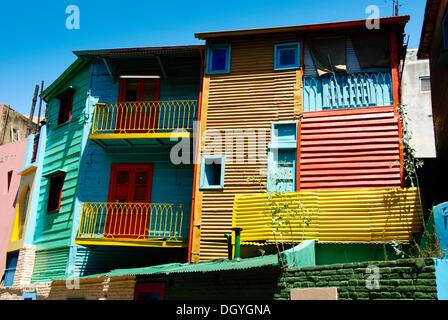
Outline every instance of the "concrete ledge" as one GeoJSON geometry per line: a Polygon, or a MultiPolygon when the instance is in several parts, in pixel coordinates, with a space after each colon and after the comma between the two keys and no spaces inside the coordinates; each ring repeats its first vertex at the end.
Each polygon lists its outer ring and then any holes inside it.
{"type": "Polygon", "coordinates": [[[291,300],[338,300],[338,292],[336,287],[329,288],[315,288],[295,289],[291,289],[290,293],[291,297],[291,300]]]}

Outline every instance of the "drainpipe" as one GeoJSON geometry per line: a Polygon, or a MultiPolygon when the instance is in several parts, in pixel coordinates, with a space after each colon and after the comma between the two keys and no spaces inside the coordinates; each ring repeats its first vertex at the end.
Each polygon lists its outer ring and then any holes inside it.
{"type": "Polygon", "coordinates": [[[235,248],[234,259],[232,260],[236,260],[239,261],[240,259],[240,234],[242,230],[242,228],[239,228],[235,227],[237,228],[232,228],[232,232],[233,230],[235,233],[235,248]]]}
{"type": "Polygon", "coordinates": [[[192,257],[193,235],[193,231],[195,219],[194,218],[195,210],[195,205],[196,197],[195,199],[196,191],[196,183],[197,185],[196,177],[199,167],[197,164],[197,160],[199,159],[200,145],[200,139],[201,117],[202,93],[202,89],[204,73],[204,56],[203,47],[200,47],[199,50],[201,61],[200,81],[200,85],[198,101],[197,126],[196,136],[194,149],[194,161],[193,159],[194,167],[192,193],[192,198],[190,224],[188,254],[187,258],[189,263],[191,263],[192,257]]]}
{"type": "Polygon", "coordinates": [[[226,233],[223,235],[227,238],[228,250],[228,260],[232,260],[232,244],[231,240],[232,242],[231,234],[227,233],[226,233]]]}

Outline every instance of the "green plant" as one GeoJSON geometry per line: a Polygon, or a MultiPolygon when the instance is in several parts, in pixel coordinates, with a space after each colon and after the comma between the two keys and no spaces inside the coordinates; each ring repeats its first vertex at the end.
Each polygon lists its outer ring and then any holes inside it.
{"type": "Polygon", "coordinates": [[[400,140],[402,145],[403,153],[403,164],[402,164],[405,175],[405,180],[409,182],[412,187],[418,185],[417,169],[423,167],[423,161],[415,158],[415,149],[411,146],[412,133],[409,126],[409,117],[406,111],[406,105],[399,104],[397,108],[401,121],[402,127],[402,136],[400,140]]]}
{"type": "MultiPolygon", "coordinates": [[[[291,243],[294,257],[294,250],[296,239],[303,241],[306,229],[311,223],[312,210],[306,207],[298,194],[289,192],[284,187],[284,183],[288,176],[288,171],[279,169],[272,174],[268,174],[267,181],[261,176],[252,176],[247,179],[248,183],[258,184],[266,195],[266,202],[263,204],[266,206],[265,215],[269,216],[270,227],[282,266],[287,267],[285,258],[281,256],[281,252],[286,250],[287,243],[291,243]],[[301,234],[295,234],[293,225],[301,227],[301,234]]],[[[294,258],[289,266],[296,264],[294,258]]]]}

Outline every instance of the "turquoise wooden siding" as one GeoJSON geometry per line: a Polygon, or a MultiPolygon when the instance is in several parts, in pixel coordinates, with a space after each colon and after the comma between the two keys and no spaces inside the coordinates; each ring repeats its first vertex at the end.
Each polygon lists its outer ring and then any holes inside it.
{"type": "MultiPolygon", "coordinates": [[[[193,164],[185,165],[173,165],[170,160],[170,147],[159,145],[156,140],[131,141],[138,145],[137,149],[103,150],[90,140],[86,139],[91,129],[94,109],[96,103],[110,103],[117,102],[118,98],[119,82],[112,79],[103,63],[93,63],[90,84],[89,94],[87,98],[86,124],[83,128],[85,143],[81,156],[78,188],[75,201],[80,204],[87,202],[107,202],[108,198],[111,163],[154,163],[151,202],[156,203],[163,203],[186,204],[188,209],[184,225],[183,233],[188,239],[193,177],[193,164]]],[[[75,266],[75,274],[83,275],[107,271],[111,269],[138,266],[146,266],[163,262],[186,261],[186,249],[161,248],[140,248],[112,246],[86,246],[74,245],[75,250],[71,252],[70,263],[75,266]]],[[[190,64],[178,68],[175,75],[168,74],[168,78],[161,78],[160,100],[193,100],[198,99],[199,86],[200,80],[198,70],[190,64]]],[[[81,204],[76,209],[74,214],[73,239],[76,235],[81,215],[81,204]]]]}
{"type": "Polygon", "coordinates": [[[73,217],[73,210],[78,177],[79,165],[84,122],[84,113],[86,104],[87,92],[89,84],[90,66],[85,66],[63,85],[62,89],[71,86],[75,88],[72,111],[71,120],[58,126],[57,122],[59,110],[59,100],[55,98],[51,98],[48,104],[47,111],[47,135],[43,165],[40,191],[35,233],[33,242],[41,248],[47,249],[70,245],[73,217]],[[47,206],[49,183],[48,176],[59,170],[66,172],[62,193],[60,211],[52,214],[46,214],[47,206]]]}
{"type": "Polygon", "coordinates": [[[52,279],[66,276],[66,270],[68,262],[70,247],[62,247],[64,248],[59,248],[47,250],[42,250],[36,251],[35,261],[33,273],[31,282],[33,283],[46,282],[52,279]]]}

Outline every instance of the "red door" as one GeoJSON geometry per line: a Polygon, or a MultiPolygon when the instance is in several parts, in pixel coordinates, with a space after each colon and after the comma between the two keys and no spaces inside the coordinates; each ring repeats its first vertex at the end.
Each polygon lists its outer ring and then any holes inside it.
{"type": "Polygon", "coordinates": [[[150,218],[150,201],[152,185],[153,164],[112,164],[111,169],[110,186],[109,190],[107,214],[104,234],[106,237],[117,238],[144,239],[148,237],[148,226],[150,218]]]}
{"type": "Polygon", "coordinates": [[[160,94],[160,78],[121,78],[120,81],[117,111],[116,128],[116,133],[139,133],[154,132],[156,128],[157,130],[158,103],[148,103],[149,101],[153,102],[159,100],[160,94]]]}

